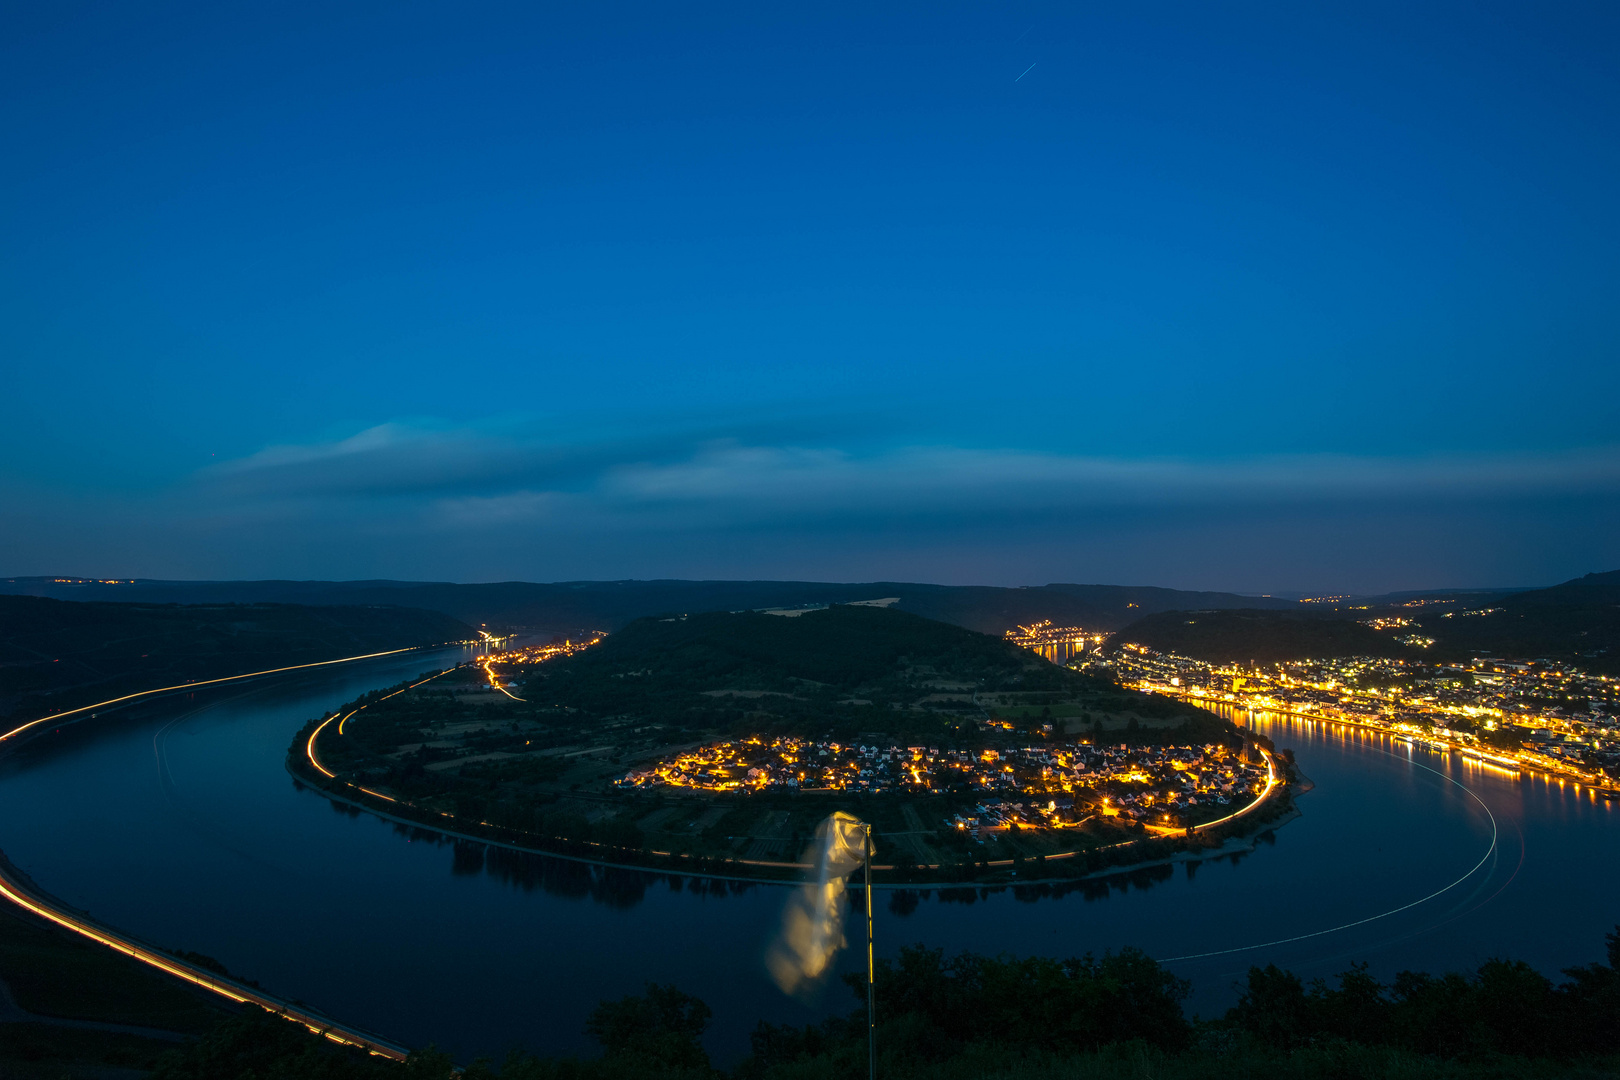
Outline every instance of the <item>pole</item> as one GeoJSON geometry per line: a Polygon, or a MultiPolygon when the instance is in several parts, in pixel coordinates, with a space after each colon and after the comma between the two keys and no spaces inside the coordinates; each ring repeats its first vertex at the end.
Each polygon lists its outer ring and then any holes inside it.
{"type": "Polygon", "coordinates": [[[867,823],[864,827],[865,837],[865,893],[867,941],[869,1056],[869,1080],[876,1080],[875,1017],[875,982],[871,864],[872,848],[871,825],[867,823]]]}

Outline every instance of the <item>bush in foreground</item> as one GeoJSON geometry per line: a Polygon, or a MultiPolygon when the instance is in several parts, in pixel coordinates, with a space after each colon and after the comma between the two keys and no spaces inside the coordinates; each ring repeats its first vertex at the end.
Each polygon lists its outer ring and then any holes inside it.
{"type": "MultiPolygon", "coordinates": [[[[1128,1077],[1156,1080],[1250,1078],[1442,1080],[1620,1076],[1620,931],[1607,936],[1607,961],[1566,970],[1559,985],[1519,961],[1490,960],[1471,975],[1402,972],[1387,986],[1356,964],[1331,987],[1271,966],[1251,968],[1240,1001],[1220,1020],[1192,1024],[1181,1010],[1189,985],[1137,950],[1064,960],[963,954],[947,959],[942,951],[910,946],[877,969],[879,1073],[885,1080],[1081,1080],[1128,1077]]],[[[498,1065],[483,1059],[464,1069],[463,1080],[716,1080],[720,1077],[700,1043],[711,1014],[706,1004],[670,986],[649,984],[646,994],[600,1003],[585,1025],[604,1051],[597,1059],[541,1058],[514,1051],[498,1065]]],[[[450,1080],[451,1059],[430,1047],[401,1064],[340,1047],[283,1018],[253,1009],[163,1060],[154,1080],[450,1080]]],[[[760,1023],[752,1036],[752,1053],[730,1073],[737,1080],[855,1080],[868,1074],[864,978],[847,979],[861,1007],[842,1017],[801,1028],[760,1023]]]]}

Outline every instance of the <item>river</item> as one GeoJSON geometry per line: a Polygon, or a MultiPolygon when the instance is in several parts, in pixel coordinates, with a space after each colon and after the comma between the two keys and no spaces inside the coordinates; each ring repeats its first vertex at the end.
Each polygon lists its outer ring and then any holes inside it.
{"type": "MultiPolygon", "coordinates": [[[[755,1020],[802,1023],[858,1004],[841,985],[808,1002],[785,998],[768,980],[761,957],[779,922],[784,888],[694,881],[459,845],[333,803],[294,784],[281,763],[292,734],[305,722],[364,692],[455,661],[456,649],[290,675],[142,704],[42,738],[0,761],[0,848],[46,891],[156,945],[205,953],[269,990],[411,1046],[434,1042],[463,1060],[520,1045],[541,1053],[589,1052],[581,1023],[597,1000],[641,991],[647,981],[674,983],[710,1003],[716,1016],[707,1043],[721,1063],[742,1055],[755,1020]]],[[[1308,977],[1327,976],[1363,959],[1385,978],[1400,969],[1471,969],[1493,954],[1522,958],[1546,972],[1602,958],[1602,935],[1620,921],[1620,806],[1552,780],[1523,780],[1460,757],[1413,749],[1380,734],[1260,714],[1239,717],[1294,752],[1316,788],[1298,800],[1303,814],[1240,857],[1146,871],[1057,893],[1038,887],[877,894],[879,953],[916,942],[952,950],[1068,956],[1135,944],[1194,983],[1189,1009],[1209,1016],[1227,1007],[1247,966],[1275,962],[1308,977]]],[[[854,949],[842,958],[850,971],[862,961],[854,949]]]]}

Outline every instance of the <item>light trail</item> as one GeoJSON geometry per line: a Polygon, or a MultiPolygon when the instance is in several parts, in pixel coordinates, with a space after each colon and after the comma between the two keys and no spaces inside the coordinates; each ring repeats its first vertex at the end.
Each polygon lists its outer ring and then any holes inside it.
{"type": "Polygon", "coordinates": [[[40,718],[21,725],[0,735],[1,743],[39,725],[48,724],[72,716],[154,695],[188,690],[274,674],[359,661],[440,646],[414,646],[404,648],[325,661],[294,665],[261,671],[193,682],[139,692],[40,718]]]}
{"type": "Polygon", "coordinates": [[[503,686],[499,682],[491,667],[494,661],[493,657],[486,656],[484,660],[479,665],[487,677],[491,687],[501,692],[513,700],[521,702],[526,700],[513,695],[503,686]]]}
{"type": "Polygon", "coordinates": [[[1268,777],[1266,787],[1255,800],[1241,809],[1225,817],[1193,827],[1188,831],[1193,832],[1202,831],[1245,815],[1263,803],[1277,785],[1277,778],[1273,756],[1257,743],[1256,746],[1266,760],[1268,771],[1268,777]]]}
{"type": "Polygon", "coordinates": [[[254,1004],[300,1023],[312,1032],[336,1043],[358,1047],[376,1055],[403,1062],[409,1054],[405,1048],[339,1025],[233,980],[224,979],[146,946],[116,932],[54,905],[45,897],[30,890],[10,875],[8,865],[0,857],[0,896],[39,917],[173,976],[239,1003],[254,1004]]]}
{"type": "MultiPolygon", "coordinates": [[[[1488,806],[1474,791],[1455,779],[1410,759],[1406,759],[1407,763],[1436,775],[1462,789],[1480,805],[1491,822],[1492,838],[1486,852],[1478,862],[1463,875],[1444,887],[1420,899],[1382,913],[1327,929],[1253,945],[1169,958],[1159,961],[1164,963],[1226,955],[1300,941],[1367,924],[1421,905],[1457,887],[1474,875],[1491,857],[1497,849],[1499,832],[1496,820],[1488,806]]],[[[1398,755],[1374,748],[1378,752],[1400,759],[1398,755]]]]}
{"type": "MultiPolygon", "coordinates": [[[[352,711],[342,717],[339,721],[338,734],[343,734],[345,722],[370,705],[377,704],[414,689],[457,668],[451,667],[440,671],[352,711]]],[[[306,743],[306,753],[312,766],[330,779],[337,780],[336,774],[325,768],[318,759],[315,750],[316,740],[322,730],[338,718],[335,712],[314,729],[306,743]]],[[[357,785],[351,785],[362,791],[391,802],[397,802],[395,798],[362,788],[357,785]]]]}
{"type": "MultiPolygon", "coordinates": [[[[232,979],[225,979],[76,914],[22,884],[10,873],[10,866],[0,854],[0,897],[35,915],[158,970],[236,1002],[253,1004],[295,1021],[332,1042],[362,1048],[372,1054],[403,1062],[409,1056],[406,1048],[342,1026],[232,979]]],[[[396,655],[434,646],[415,646],[344,658],[283,667],[143,691],[37,719],[0,735],[0,743],[41,725],[147,697],[294,671],[396,655]]],[[[312,764],[321,767],[311,754],[312,764]]],[[[381,798],[389,797],[367,791],[381,798]]]]}

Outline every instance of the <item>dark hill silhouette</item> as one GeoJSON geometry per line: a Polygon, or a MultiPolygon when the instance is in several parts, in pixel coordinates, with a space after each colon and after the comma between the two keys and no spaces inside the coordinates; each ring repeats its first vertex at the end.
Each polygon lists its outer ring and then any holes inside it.
{"type": "Polygon", "coordinates": [[[1436,654],[1448,657],[1471,655],[1540,658],[1571,662],[1596,672],[1620,673],[1620,571],[1588,574],[1552,587],[1493,597],[1473,610],[1482,614],[1465,614],[1465,608],[1449,615],[1424,615],[1420,621],[1424,633],[1437,639],[1436,654]]]}
{"type": "Polygon", "coordinates": [[[668,612],[687,613],[838,604],[897,596],[899,609],[993,635],[1041,619],[1103,631],[1122,627],[1144,613],[1181,608],[1290,608],[1293,602],[1212,592],[1192,592],[1152,587],[1061,584],[1015,588],[888,582],[849,583],[758,581],[623,580],[545,583],[511,582],[476,584],[387,581],[282,581],[198,582],[144,580],[115,584],[51,578],[0,578],[0,591],[75,600],[138,601],[148,603],[287,603],[319,606],[384,604],[441,611],[474,626],[521,627],[544,633],[577,634],[583,630],[617,631],[639,617],[668,612]]]}
{"type": "Polygon", "coordinates": [[[1352,619],[1297,612],[1234,610],[1166,612],[1150,615],[1113,634],[1104,648],[1112,648],[1129,641],[1152,649],[1216,663],[1254,663],[1265,665],[1291,660],[1351,656],[1415,656],[1417,651],[1398,644],[1390,634],[1377,631],[1352,619]]]}
{"type": "Polygon", "coordinates": [[[1395,603],[1325,609],[1297,606],[1291,611],[1232,610],[1159,612],[1141,619],[1111,635],[1108,648],[1128,641],[1212,662],[1261,662],[1363,655],[1454,661],[1483,656],[1556,660],[1602,673],[1620,671],[1620,571],[1591,574],[1544,589],[1417,594],[1428,598],[1423,606],[1411,607],[1395,603]],[[1360,621],[1375,615],[1399,614],[1414,624],[1399,630],[1375,631],[1360,621]],[[1435,640],[1433,646],[1422,650],[1399,645],[1395,637],[1416,632],[1435,640]]]}
{"type": "Polygon", "coordinates": [[[29,596],[0,596],[0,716],[30,718],[142,690],[284,666],[475,637],[473,629],[439,612],[397,607],[306,607],[270,604],[186,606],[88,602],[74,603],[29,596]]]}
{"type": "Polygon", "coordinates": [[[651,718],[692,728],[742,729],[760,725],[799,732],[937,730],[945,713],[979,714],[974,695],[1016,693],[1088,702],[1101,712],[1175,717],[1224,730],[1224,722],[1188,704],[1123,689],[1109,681],[1052,664],[1001,639],[905,612],[870,607],[839,606],[790,617],[751,612],[656,616],[637,620],[593,649],[540,667],[523,695],[534,702],[565,706],[583,716],[651,718]],[[936,701],[943,689],[952,701],[936,701]]]}
{"type": "Polygon", "coordinates": [[[807,682],[848,694],[890,679],[951,679],[968,681],[988,689],[1058,689],[1091,683],[1087,677],[1049,663],[1005,640],[901,611],[855,606],[838,606],[793,617],[747,612],[654,617],[637,620],[596,647],[546,669],[591,678],[627,672],[646,672],[642,678],[660,681],[675,679],[711,688],[802,690],[807,682]]]}

